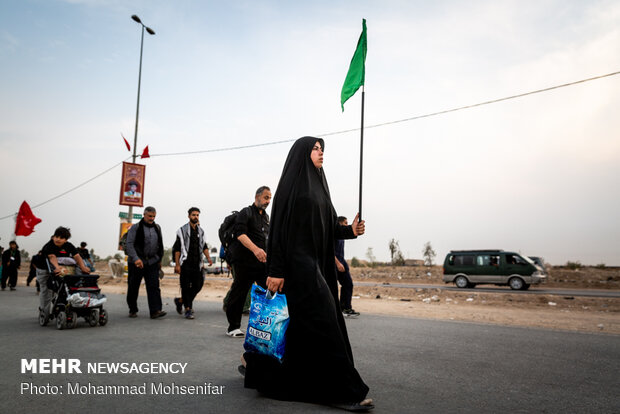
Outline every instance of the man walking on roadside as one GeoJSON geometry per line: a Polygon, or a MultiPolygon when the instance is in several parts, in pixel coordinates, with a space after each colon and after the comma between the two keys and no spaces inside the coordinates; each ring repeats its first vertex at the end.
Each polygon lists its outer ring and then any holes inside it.
{"type": "Polygon", "coordinates": [[[162,303],[159,282],[159,273],[163,256],[163,241],[160,226],[155,223],[156,211],[154,207],[149,206],[144,209],[144,218],[130,228],[127,235],[126,250],[128,257],[128,276],[127,303],[129,307],[129,318],[137,317],[138,310],[137,301],[141,280],[145,280],[150,317],[154,319],[165,316],[166,312],[162,310],[162,303]]]}
{"type": "MultiPolygon", "coordinates": [[[[350,274],[349,267],[344,257],[344,240],[336,240],[335,245],[335,261],[337,269],[337,274],[338,280],[341,286],[340,295],[340,307],[344,316],[347,317],[356,317],[360,315],[360,313],[355,311],[352,307],[351,300],[352,302],[353,285],[352,278],[350,274]]],[[[347,226],[348,222],[347,218],[341,215],[338,219],[338,223],[343,226],[347,226]]]]}
{"type": "Polygon", "coordinates": [[[272,196],[269,187],[260,186],[255,193],[255,200],[253,204],[241,210],[237,215],[233,233],[240,244],[234,247],[234,278],[226,311],[228,323],[227,336],[239,338],[245,334],[240,330],[243,307],[249,290],[254,282],[266,289],[266,247],[269,228],[269,217],[265,211],[269,204],[272,196]]]}
{"type": "Polygon", "coordinates": [[[179,274],[182,297],[173,299],[178,313],[182,315],[182,308],[185,308],[184,316],[188,319],[194,319],[193,300],[203,287],[204,279],[202,271],[204,258],[207,258],[209,265],[213,264],[209,254],[209,250],[205,241],[204,230],[200,227],[199,220],[200,210],[196,207],[191,207],[188,211],[189,222],[177,230],[175,243],[173,247],[174,260],[175,264],[175,273],[179,274]]]}
{"type": "Polygon", "coordinates": [[[7,282],[11,291],[15,291],[17,283],[18,271],[21,265],[21,258],[17,243],[14,241],[10,241],[9,248],[2,253],[2,272],[1,289],[5,290],[7,282]]]}

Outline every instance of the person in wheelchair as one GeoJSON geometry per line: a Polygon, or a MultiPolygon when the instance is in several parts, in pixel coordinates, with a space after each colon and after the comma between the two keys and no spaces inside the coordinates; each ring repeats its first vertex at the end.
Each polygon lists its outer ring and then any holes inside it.
{"type": "Polygon", "coordinates": [[[40,309],[48,315],[53,292],[48,288],[48,280],[52,273],[63,277],[67,272],[67,267],[62,267],[60,263],[71,264],[67,259],[72,259],[76,265],[76,272],[80,271],[84,274],[89,274],[90,270],[84,262],[75,246],[67,241],[71,236],[70,229],[61,226],[56,229],[49,242],[45,244],[41,250],[42,254],[35,257],[36,275],[41,291],[39,296],[40,302],[40,309]]]}

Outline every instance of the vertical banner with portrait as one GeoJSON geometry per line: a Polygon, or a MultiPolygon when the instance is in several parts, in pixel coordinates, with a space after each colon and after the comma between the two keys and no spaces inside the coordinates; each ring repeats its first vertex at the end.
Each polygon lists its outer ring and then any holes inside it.
{"type": "Polygon", "coordinates": [[[120,198],[119,205],[143,207],[145,172],[145,165],[125,162],[123,162],[122,177],[121,181],[120,198]]]}
{"type": "Polygon", "coordinates": [[[120,224],[119,239],[118,250],[124,250],[126,241],[126,235],[133,224],[128,222],[122,219],[120,224]]]}

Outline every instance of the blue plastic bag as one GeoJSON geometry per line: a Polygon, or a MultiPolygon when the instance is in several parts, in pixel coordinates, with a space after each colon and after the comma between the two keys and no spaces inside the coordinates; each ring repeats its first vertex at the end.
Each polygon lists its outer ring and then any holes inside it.
{"type": "Polygon", "coordinates": [[[258,353],[274,357],[281,362],[284,354],[286,340],[285,335],[289,322],[289,316],[286,295],[277,293],[272,294],[264,289],[257,285],[253,285],[251,293],[251,302],[249,319],[245,337],[244,347],[245,351],[258,353]]]}

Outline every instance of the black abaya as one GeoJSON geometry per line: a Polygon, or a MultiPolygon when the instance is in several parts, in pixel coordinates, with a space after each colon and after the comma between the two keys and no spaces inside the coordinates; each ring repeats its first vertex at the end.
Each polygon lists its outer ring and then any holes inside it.
{"type": "Polygon", "coordinates": [[[246,353],[247,368],[244,384],[274,398],[321,403],[351,403],[363,401],[369,390],[354,367],[353,358],[344,320],[338,304],[337,277],[334,255],[334,240],[355,238],[351,226],[340,226],[332,204],[327,183],[322,169],[317,169],[309,158],[313,147],[317,140],[324,149],[323,140],[312,137],[304,137],[297,140],[289,152],[273,202],[267,254],[269,276],[284,279],[283,293],[287,296],[290,317],[285,354],[281,364],[271,358],[255,354],[246,353]]]}

